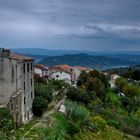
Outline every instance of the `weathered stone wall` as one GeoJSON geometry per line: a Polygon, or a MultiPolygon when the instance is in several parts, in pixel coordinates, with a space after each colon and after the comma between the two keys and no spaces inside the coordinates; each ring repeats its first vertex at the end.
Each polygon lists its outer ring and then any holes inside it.
{"type": "Polygon", "coordinates": [[[13,116],[14,120],[18,123],[16,124],[21,124],[22,122],[22,98],[23,90],[21,90],[17,91],[13,96],[12,95],[8,104],[8,107],[10,111],[13,116]]]}
{"type": "MultiPolygon", "coordinates": [[[[17,63],[17,62],[18,61],[7,58],[4,58],[0,57],[0,104],[4,104],[8,102],[10,98],[10,97],[13,93],[17,91],[18,87],[18,86],[22,86],[19,84],[18,85],[18,81],[20,84],[20,78],[19,80],[20,75],[18,76],[17,72],[18,67],[20,67],[17,63]]],[[[22,87],[19,87],[20,88],[22,87]]]]}
{"type": "Polygon", "coordinates": [[[13,115],[14,119],[18,122],[26,122],[30,120],[32,116],[32,104],[34,97],[34,74],[33,61],[29,61],[25,62],[21,60],[13,59],[6,57],[0,56],[0,105],[4,104],[8,104],[8,106],[10,110],[13,115]]]}
{"type": "Polygon", "coordinates": [[[32,104],[34,97],[34,73],[33,62],[26,62],[25,64],[24,62],[25,72],[24,70],[23,75],[24,91],[24,114],[25,112],[24,116],[24,120],[22,121],[29,121],[32,116],[32,104]]]}

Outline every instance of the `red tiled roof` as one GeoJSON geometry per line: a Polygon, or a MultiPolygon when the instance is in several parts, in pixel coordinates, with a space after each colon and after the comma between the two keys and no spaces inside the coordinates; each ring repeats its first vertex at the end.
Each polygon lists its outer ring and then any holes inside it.
{"type": "Polygon", "coordinates": [[[46,70],[48,69],[45,67],[45,66],[41,64],[38,64],[33,67],[38,68],[40,69],[43,70],[47,69],[46,70]]]}
{"type": "Polygon", "coordinates": [[[68,65],[56,65],[52,67],[49,69],[56,70],[68,70],[72,69],[72,67],[68,65]]]}
{"type": "Polygon", "coordinates": [[[40,76],[40,74],[34,74],[35,79],[36,78],[39,78],[40,76]]]}
{"type": "Polygon", "coordinates": [[[20,60],[27,61],[31,61],[35,59],[21,55],[11,52],[10,54],[10,58],[20,60]]]}
{"type": "Polygon", "coordinates": [[[84,67],[80,66],[76,66],[73,68],[76,68],[80,70],[81,71],[86,71],[91,69],[84,67]]]}

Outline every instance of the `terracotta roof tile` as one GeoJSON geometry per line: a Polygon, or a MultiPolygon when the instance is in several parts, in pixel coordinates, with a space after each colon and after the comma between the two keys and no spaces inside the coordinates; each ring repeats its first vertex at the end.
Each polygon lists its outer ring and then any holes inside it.
{"type": "Polygon", "coordinates": [[[45,66],[41,64],[38,64],[33,67],[38,68],[42,70],[46,70],[49,69],[45,66]]]}
{"type": "Polygon", "coordinates": [[[33,60],[35,59],[25,56],[21,55],[11,52],[10,54],[10,58],[20,60],[33,60]]]}
{"type": "Polygon", "coordinates": [[[80,66],[76,66],[73,68],[76,68],[80,70],[80,71],[84,71],[91,70],[91,69],[84,67],[80,66]]]}

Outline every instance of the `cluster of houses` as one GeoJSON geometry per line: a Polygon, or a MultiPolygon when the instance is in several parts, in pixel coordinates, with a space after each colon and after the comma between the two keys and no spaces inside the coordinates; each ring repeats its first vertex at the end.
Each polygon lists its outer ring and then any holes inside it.
{"type": "Polygon", "coordinates": [[[45,80],[51,79],[58,80],[62,80],[71,85],[75,86],[77,82],[79,76],[82,71],[89,72],[91,69],[79,66],[74,66],[74,67],[66,65],[56,65],[52,67],[47,67],[41,64],[37,64],[39,65],[35,65],[34,68],[34,73],[35,77],[41,77],[47,79],[45,80]]]}

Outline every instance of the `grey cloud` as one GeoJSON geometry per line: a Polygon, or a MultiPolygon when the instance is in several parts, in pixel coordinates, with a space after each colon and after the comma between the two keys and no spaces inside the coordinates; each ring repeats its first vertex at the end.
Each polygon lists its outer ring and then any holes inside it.
{"type": "MultiPolygon", "coordinates": [[[[35,40],[41,38],[40,40],[45,44],[45,40],[57,38],[63,36],[67,41],[70,37],[74,38],[89,39],[89,44],[87,40],[86,43],[92,46],[93,41],[90,40],[96,37],[101,39],[104,38],[108,38],[108,41],[112,43],[110,39],[115,37],[119,39],[132,39],[136,40],[140,38],[140,15],[139,17],[140,9],[140,1],[138,0],[78,0],[0,0],[0,36],[4,35],[6,39],[10,35],[17,36],[21,38],[25,38],[29,37],[35,40]]],[[[73,41],[77,46],[78,41],[73,41]]],[[[81,45],[80,40],[79,39],[79,44],[81,45]]],[[[14,40],[16,45],[16,38],[15,40],[14,40]]],[[[98,45],[98,43],[94,43],[98,45]]]]}
{"type": "Polygon", "coordinates": [[[107,35],[108,34],[113,35],[117,35],[119,37],[130,38],[134,37],[132,38],[140,38],[140,24],[134,25],[136,24],[132,25],[126,25],[128,24],[124,25],[109,24],[105,24],[99,23],[97,24],[91,24],[86,26],[86,28],[93,29],[91,30],[96,30],[99,35],[101,34],[102,35],[103,33],[107,35]]]}

